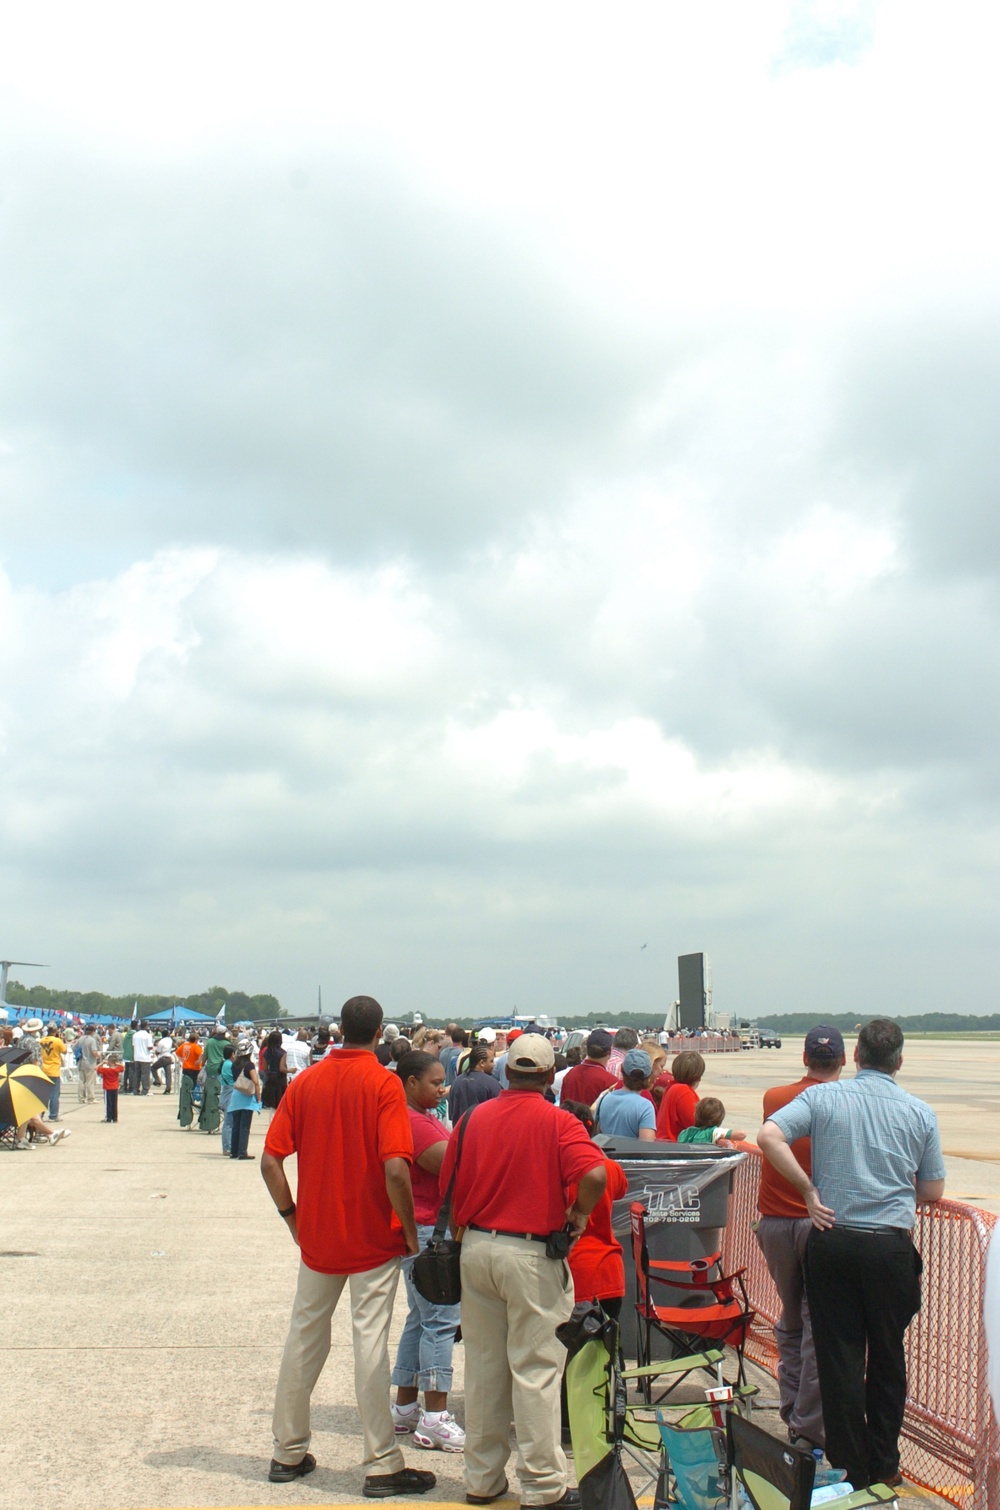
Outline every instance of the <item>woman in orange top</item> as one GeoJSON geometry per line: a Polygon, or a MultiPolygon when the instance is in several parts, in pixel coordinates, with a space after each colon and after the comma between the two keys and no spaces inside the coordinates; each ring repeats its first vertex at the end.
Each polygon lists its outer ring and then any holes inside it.
{"type": "Polygon", "coordinates": [[[705,1071],[705,1063],[701,1054],[696,1051],[684,1051],[675,1056],[671,1069],[675,1082],[668,1087],[661,1102],[657,1116],[656,1133],[658,1139],[676,1142],[680,1131],[694,1125],[696,1108],[699,1099],[697,1091],[705,1071]]]}
{"type": "Polygon", "coordinates": [[[194,1116],[194,1103],[193,1094],[203,1059],[203,1052],[199,1042],[197,1032],[192,1029],[186,1041],[181,1043],[175,1051],[182,1069],[179,1100],[178,1119],[182,1128],[190,1130],[194,1116]]]}

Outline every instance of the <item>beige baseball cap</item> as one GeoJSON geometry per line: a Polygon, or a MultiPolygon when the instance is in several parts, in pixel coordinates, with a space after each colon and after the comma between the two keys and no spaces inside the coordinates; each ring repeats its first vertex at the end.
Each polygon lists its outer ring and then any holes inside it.
{"type": "Polygon", "coordinates": [[[540,1034],[522,1034],[516,1040],[508,1055],[507,1068],[516,1072],[531,1073],[553,1070],[555,1063],[554,1052],[551,1043],[540,1034]]]}

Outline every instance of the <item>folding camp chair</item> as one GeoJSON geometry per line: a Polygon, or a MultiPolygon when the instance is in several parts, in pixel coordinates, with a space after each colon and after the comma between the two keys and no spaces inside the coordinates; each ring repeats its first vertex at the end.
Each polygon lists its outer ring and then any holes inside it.
{"type": "MultiPolygon", "coordinates": [[[[732,1498],[734,1510],[742,1487],[755,1510],[809,1510],[813,1498],[816,1462],[811,1453],[774,1437],[757,1425],[735,1414],[730,1414],[728,1424],[728,1456],[732,1474],[732,1498]]],[[[830,1501],[832,1510],[860,1510],[867,1506],[892,1505],[898,1493],[883,1483],[850,1492],[848,1485],[836,1485],[817,1491],[817,1496],[830,1501]]]]}
{"type": "Polygon", "coordinates": [[[577,1304],[571,1319],[556,1330],[567,1349],[566,1394],[575,1465],[583,1510],[635,1510],[635,1491],[626,1474],[624,1459],[629,1458],[641,1497],[652,1491],[654,1510],[665,1510],[670,1501],[669,1463],[659,1422],[644,1404],[628,1404],[628,1385],[661,1375],[688,1374],[698,1367],[711,1371],[722,1362],[722,1352],[710,1351],[691,1358],[667,1360],[641,1369],[627,1370],[620,1367],[618,1325],[595,1304],[577,1304]]]}
{"type": "MultiPolygon", "coordinates": [[[[646,1235],[646,1208],[639,1201],[630,1204],[630,1214],[635,1274],[635,1303],[638,1363],[640,1368],[653,1363],[651,1343],[654,1330],[667,1339],[677,1355],[691,1355],[708,1346],[735,1348],[738,1365],[735,1387],[741,1394],[747,1391],[744,1354],[746,1339],[755,1315],[749,1303],[741,1269],[730,1276],[722,1273],[720,1252],[687,1261],[650,1260],[646,1235]],[[650,1283],[655,1281],[681,1293],[679,1300],[660,1306],[651,1298],[650,1283]]],[[[676,1377],[659,1399],[665,1398],[691,1371],[704,1365],[692,1363],[691,1368],[676,1377]]],[[[647,1403],[653,1399],[648,1381],[643,1390],[647,1403]]]]}

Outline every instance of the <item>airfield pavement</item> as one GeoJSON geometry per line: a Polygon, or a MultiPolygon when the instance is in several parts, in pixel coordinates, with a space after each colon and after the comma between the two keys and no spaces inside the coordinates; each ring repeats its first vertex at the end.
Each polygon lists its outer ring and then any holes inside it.
{"type": "MultiPolygon", "coordinates": [[[[286,1487],[267,1482],[273,1389],[295,1283],[297,1254],[258,1176],[265,1120],[256,1118],[249,1148],[259,1159],[243,1168],[220,1154],[219,1138],[178,1129],[173,1097],[121,1098],[119,1125],[101,1125],[102,1105],[79,1106],[73,1085],[63,1093],[63,1122],[73,1136],[29,1153],[0,1153],[3,1224],[0,1277],[4,1325],[0,1351],[6,1370],[4,1502],[23,1510],[158,1510],[166,1508],[359,1504],[361,1441],[353,1394],[350,1331],[346,1315],[335,1327],[332,1354],[313,1398],[315,1474],[286,1487]]],[[[1000,1210],[1000,1107],[993,1089],[1000,1069],[1000,1043],[930,1042],[908,1045],[901,1082],[938,1109],[948,1161],[948,1194],[1000,1210]]],[[[755,1134],[763,1088],[796,1078],[800,1043],[779,1050],[711,1057],[703,1089],[722,1096],[732,1118],[755,1134]]],[[[408,1503],[430,1506],[463,1503],[462,1456],[423,1452],[406,1446],[407,1462],[437,1472],[437,1491],[408,1503]]],[[[453,1405],[463,1415],[463,1348],[457,1347],[453,1405]]],[[[406,1312],[401,1284],[392,1347],[406,1312]]]]}

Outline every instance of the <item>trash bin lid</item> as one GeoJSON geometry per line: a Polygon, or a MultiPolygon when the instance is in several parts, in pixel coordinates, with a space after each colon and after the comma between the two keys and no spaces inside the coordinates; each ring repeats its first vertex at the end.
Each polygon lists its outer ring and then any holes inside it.
{"type": "Polygon", "coordinates": [[[592,1140],[609,1157],[615,1159],[644,1160],[662,1163],[668,1162],[673,1163],[700,1161],[714,1162],[734,1158],[734,1150],[721,1148],[708,1144],[682,1144],[658,1140],[643,1140],[606,1134],[596,1134],[592,1140]]]}

